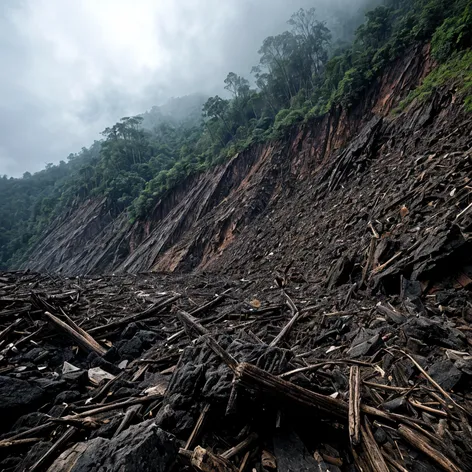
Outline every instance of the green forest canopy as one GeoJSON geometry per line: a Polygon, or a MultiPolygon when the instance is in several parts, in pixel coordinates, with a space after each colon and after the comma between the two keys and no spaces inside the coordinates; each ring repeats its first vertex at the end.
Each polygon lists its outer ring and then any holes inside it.
{"type": "Polygon", "coordinates": [[[197,95],[175,99],[163,107],[154,107],[151,111],[139,116],[122,118],[119,122],[102,132],[103,138],[56,165],[48,164],[45,169],[32,175],[26,172],[20,180],[3,176],[0,180],[0,268],[15,267],[56,217],[88,198],[104,198],[109,209],[115,215],[125,210],[132,221],[150,216],[156,203],[165,193],[190,176],[203,171],[255,143],[281,137],[296,124],[324,114],[335,106],[352,107],[387,65],[414,44],[431,41],[433,55],[440,65],[417,91],[413,92],[405,103],[415,98],[424,99],[446,80],[459,80],[468,106],[472,109],[472,75],[470,46],[472,42],[472,0],[384,0],[383,4],[367,12],[363,24],[357,17],[341,25],[333,21],[331,30],[313,8],[296,12],[288,21],[288,31],[265,39],[259,50],[260,62],[253,68],[251,81],[231,71],[223,83],[229,97],[204,97],[197,95]]]}

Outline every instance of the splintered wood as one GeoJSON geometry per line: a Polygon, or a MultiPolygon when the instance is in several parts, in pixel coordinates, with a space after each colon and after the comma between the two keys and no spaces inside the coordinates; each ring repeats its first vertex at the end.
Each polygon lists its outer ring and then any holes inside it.
{"type": "Polygon", "coordinates": [[[360,400],[361,396],[360,387],[360,370],[358,366],[351,366],[350,370],[349,393],[349,434],[352,445],[357,446],[360,441],[360,428],[361,424],[360,409],[360,400]]]}
{"type": "MultiPolygon", "coordinates": [[[[465,472],[472,449],[471,406],[468,393],[472,376],[472,331],[465,321],[465,312],[446,305],[444,294],[440,311],[430,298],[413,299],[418,287],[402,281],[403,298],[361,299],[352,288],[338,294],[337,303],[292,288],[287,269],[276,287],[267,288],[264,281],[223,281],[205,276],[190,279],[156,274],[71,279],[27,273],[4,273],[0,279],[0,412],[4,421],[0,431],[0,466],[6,470],[59,471],[81,472],[95,466],[132,472],[136,470],[189,471],[279,472],[291,470],[386,472],[411,470],[414,462],[448,472],[465,472]]],[[[376,251],[370,250],[368,266],[371,271],[376,251]]]]}

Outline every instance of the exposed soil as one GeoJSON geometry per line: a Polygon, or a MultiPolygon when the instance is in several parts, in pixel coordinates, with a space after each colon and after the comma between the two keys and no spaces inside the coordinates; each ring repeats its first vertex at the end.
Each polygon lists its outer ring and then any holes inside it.
{"type": "MultiPolygon", "coordinates": [[[[308,224],[314,229],[319,225],[319,215],[310,210],[322,204],[329,205],[334,201],[330,192],[323,192],[324,178],[333,165],[344,166],[346,151],[352,157],[341,178],[352,184],[351,166],[361,172],[369,172],[369,161],[383,162],[386,153],[381,145],[398,132],[407,140],[395,140],[388,152],[401,153],[405,146],[414,146],[414,134],[430,128],[431,120],[447,134],[454,130],[449,126],[449,119],[460,113],[459,107],[449,111],[450,116],[438,116],[438,111],[418,106],[390,123],[378,119],[388,115],[406,94],[418,84],[431,67],[428,48],[413,50],[390,68],[358,106],[348,112],[338,109],[323,117],[293,130],[291,134],[281,141],[259,145],[237,155],[227,163],[202,175],[192,177],[170,192],[157,204],[148,220],[129,225],[126,215],[111,216],[107,210],[104,201],[90,201],[66,215],[52,226],[49,233],[31,253],[25,267],[40,271],[59,271],[71,275],[109,272],[170,271],[188,272],[194,270],[230,270],[229,261],[239,254],[258,256],[253,251],[254,233],[260,232],[274,240],[287,232],[287,227],[297,232],[308,224]],[[299,221],[298,215],[309,211],[310,221],[299,221]],[[282,221],[273,227],[274,217],[282,221]]],[[[304,249],[295,240],[290,249],[290,257],[297,257],[304,249]]],[[[267,240],[266,255],[276,249],[267,240]]],[[[398,178],[397,173],[384,179],[398,178]]],[[[313,263],[316,256],[308,258],[313,263]]],[[[431,148],[425,152],[436,152],[431,148]]]]}

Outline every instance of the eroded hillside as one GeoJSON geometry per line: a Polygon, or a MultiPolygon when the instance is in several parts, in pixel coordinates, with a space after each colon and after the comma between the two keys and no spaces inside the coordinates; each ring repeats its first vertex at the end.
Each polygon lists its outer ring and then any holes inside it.
{"type": "Polygon", "coordinates": [[[432,66],[428,47],[413,49],[388,69],[358,107],[348,113],[339,108],[325,116],[293,130],[287,139],[256,146],[233,157],[228,163],[199,176],[190,178],[161,199],[147,219],[130,224],[125,214],[112,218],[106,211],[103,202],[90,200],[58,221],[32,253],[28,266],[32,269],[73,273],[210,270],[242,275],[255,271],[283,269],[289,258],[293,269],[318,282],[325,280],[333,263],[341,266],[345,279],[360,282],[370,247],[375,253],[369,261],[373,270],[386,263],[390,281],[395,284],[395,276],[400,275],[428,278],[437,268],[442,277],[447,275],[441,264],[425,262],[444,244],[450,246],[451,257],[458,257],[467,265],[461,254],[468,248],[463,225],[467,212],[457,217],[468,204],[468,179],[471,122],[465,114],[452,86],[437,93],[427,102],[414,102],[401,114],[395,108],[421,82],[432,66]],[[406,257],[409,261],[405,270],[394,270],[406,257]]]}

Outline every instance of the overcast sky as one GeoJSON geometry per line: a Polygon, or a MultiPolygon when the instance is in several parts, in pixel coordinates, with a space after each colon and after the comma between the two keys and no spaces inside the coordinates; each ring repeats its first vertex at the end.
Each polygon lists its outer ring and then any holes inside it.
{"type": "Polygon", "coordinates": [[[124,116],[140,113],[172,97],[197,92],[210,94],[221,93],[224,79],[229,71],[248,76],[252,66],[258,63],[257,50],[266,36],[284,31],[290,15],[301,7],[336,5],[352,8],[351,0],[0,0],[0,173],[20,177],[24,172],[41,170],[49,161],[55,163],[97,139],[101,130],[124,116]]]}

